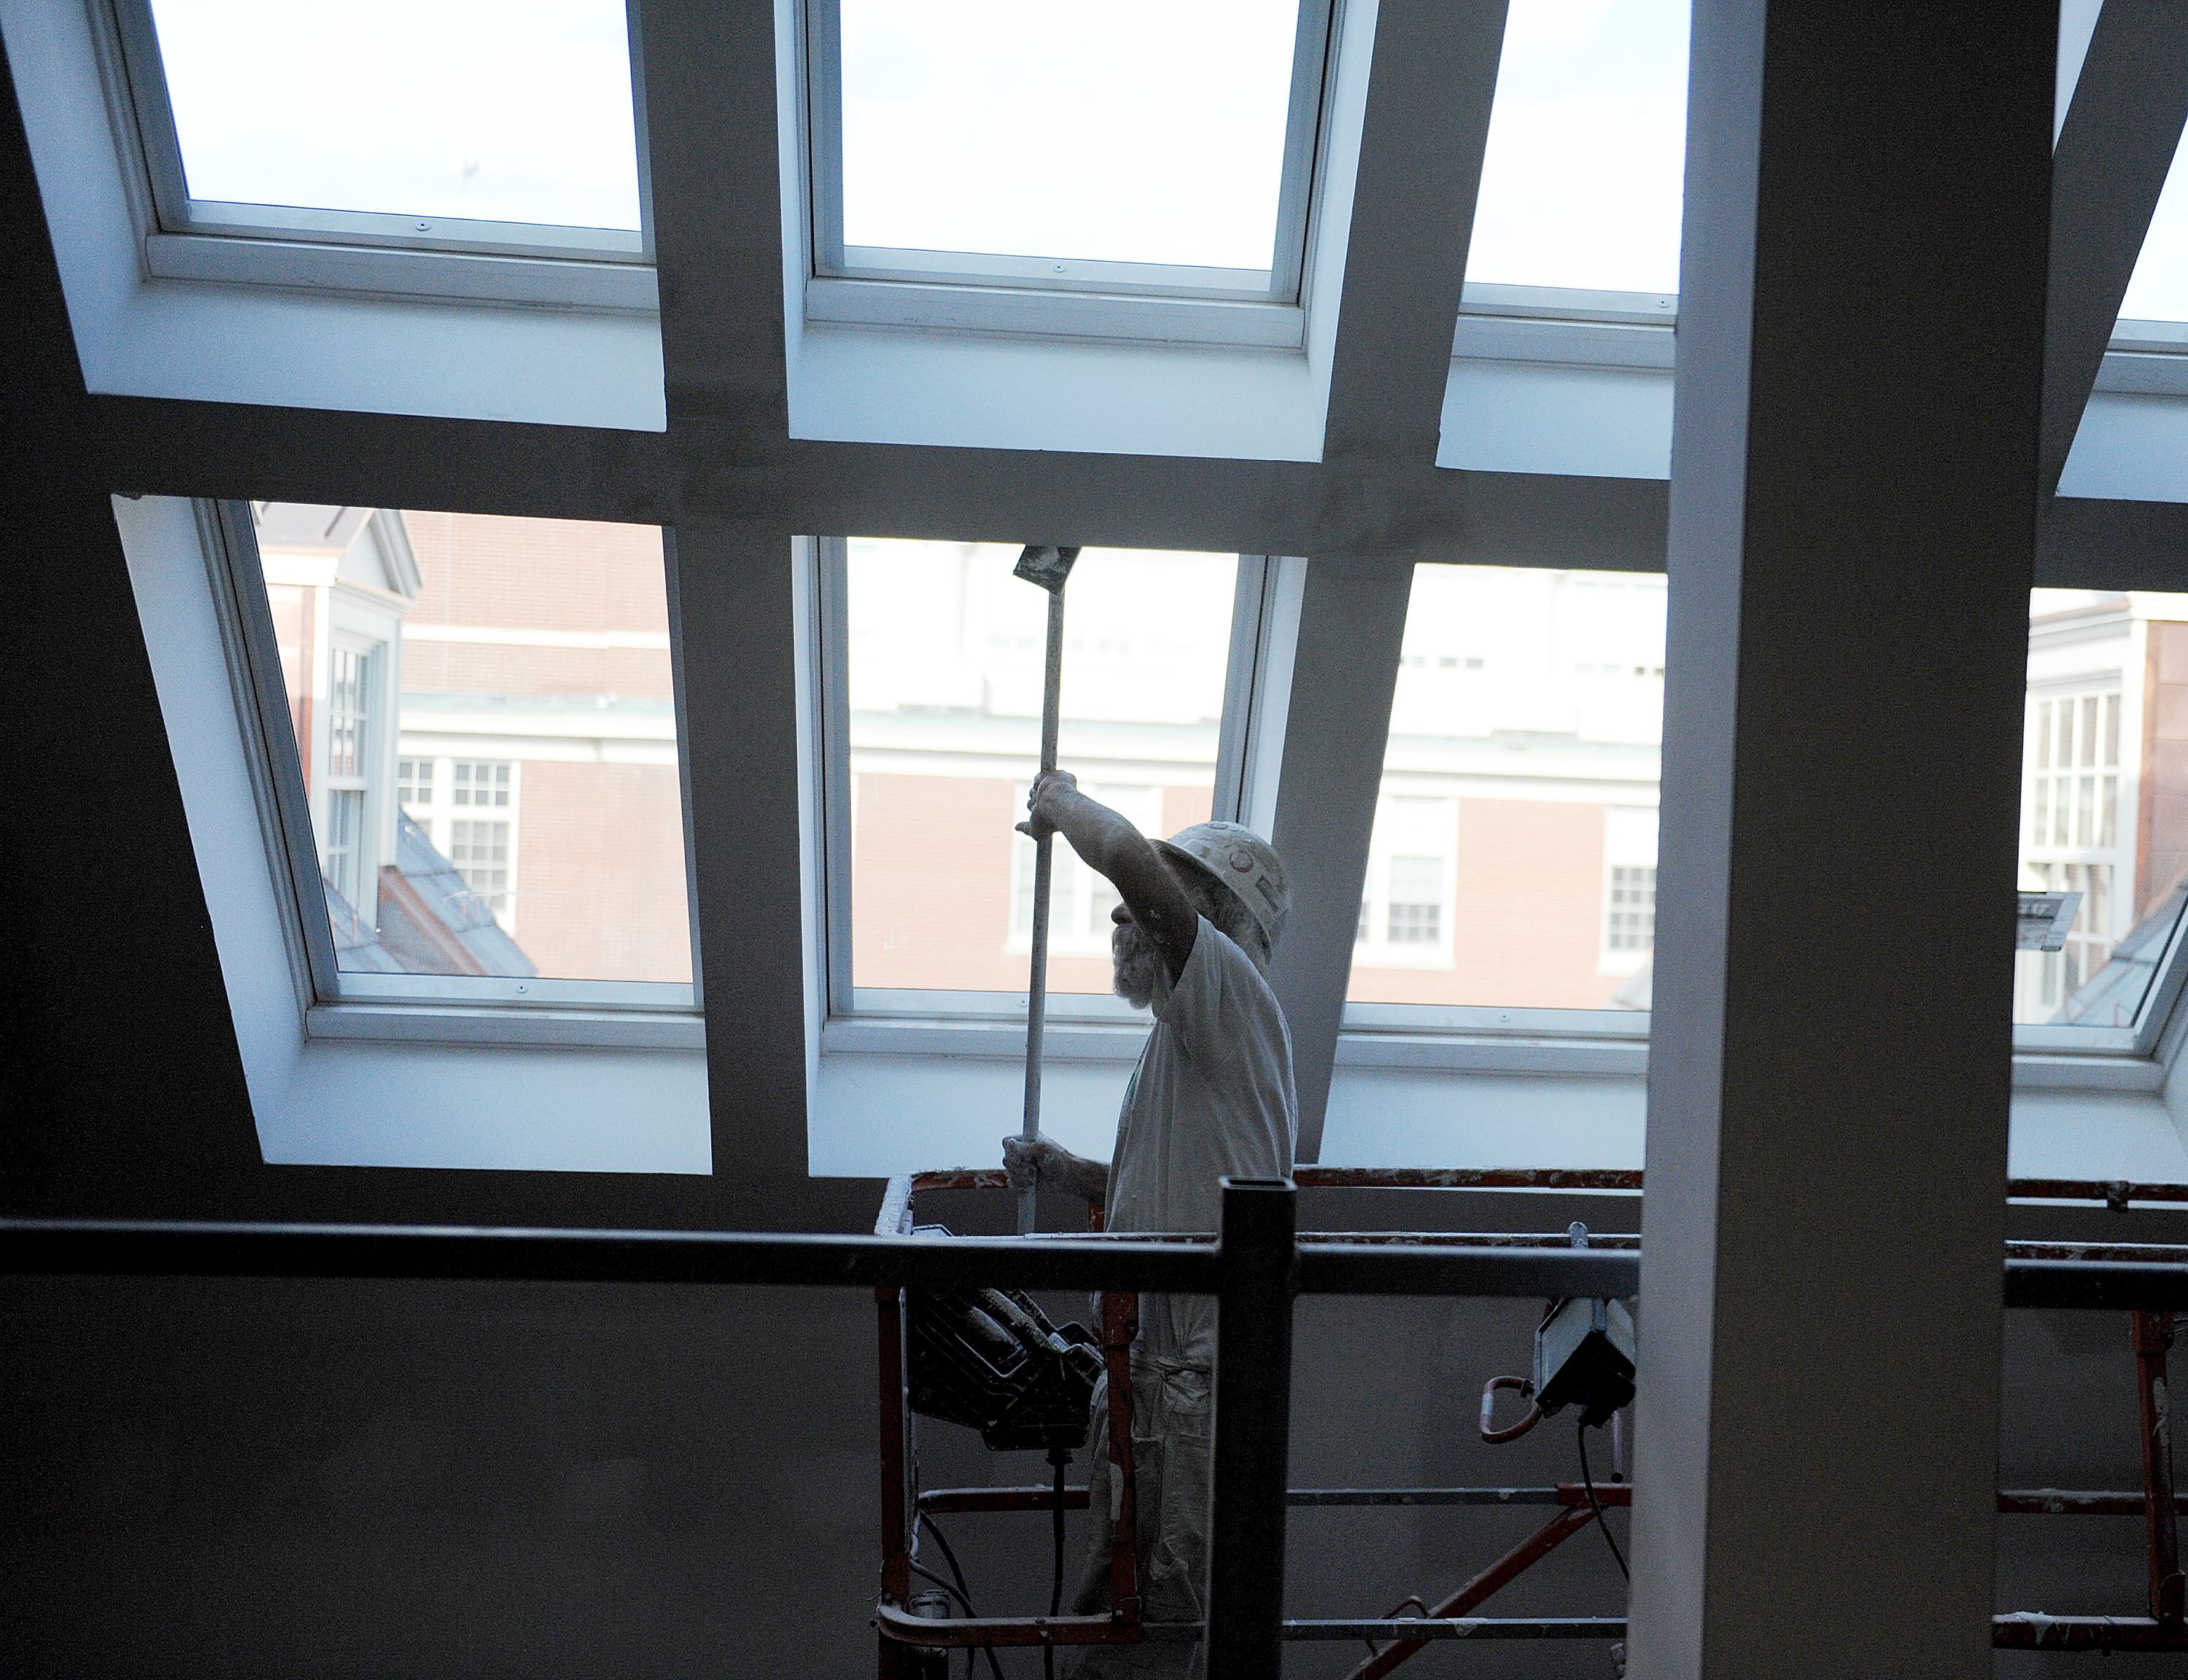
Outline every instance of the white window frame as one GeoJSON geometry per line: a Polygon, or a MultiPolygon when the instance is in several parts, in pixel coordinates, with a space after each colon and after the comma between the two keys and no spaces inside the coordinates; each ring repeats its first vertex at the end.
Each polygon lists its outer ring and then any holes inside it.
{"type": "MultiPolygon", "coordinates": [[[[195,505],[222,638],[305,1031],[313,1036],[695,1048],[704,1045],[701,984],[381,973],[339,970],[327,915],[311,803],[306,792],[249,504],[201,501],[195,505]]],[[[663,530],[680,747],[685,736],[680,622],[675,603],[673,532],[663,530]]],[[[699,950],[686,763],[683,764],[687,918],[695,961],[699,950]]],[[[387,770],[375,817],[368,799],[368,819],[392,826],[395,718],[381,724],[387,770]]]]}
{"type": "Polygon", "coordinates": [[[189,195],[149,0],[86,0],[125,176],[129,177],[145,273],[150,278],[558,307],[578,310],[644,313],[657,312],[648,144],[637,8],[627,4],[640,227],[633,231],[234,203],[195,199],[189,195]]]}
{"type": "Polygon", "coordinates": [[[843,228],[840,15],[837,0],[802,0],[798,45],[804,61],[799,81],[810,259],[804,303],[808,321],[1299,349],[1304,343],[1315,211],[1321,193],[1339,25],[1339,0],[1300,0],[1272,268],[1269,272],[846,245],[843,228]]]}

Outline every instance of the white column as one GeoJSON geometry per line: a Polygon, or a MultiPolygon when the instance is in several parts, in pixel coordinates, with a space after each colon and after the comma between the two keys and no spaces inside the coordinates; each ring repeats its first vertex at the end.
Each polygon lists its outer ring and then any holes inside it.
{"type": "Polygon", "coordinates": [[[2036,0],[1864,8],[1814,0],[1696,0],[1669,546],[1670,636],[1649,1134],[1631,1659],[1635,1677],[1988,1676],[2011,974],[2005,907],[2012,888],[2027,617],[2036,512],[2055,6],[2036,0]]]}

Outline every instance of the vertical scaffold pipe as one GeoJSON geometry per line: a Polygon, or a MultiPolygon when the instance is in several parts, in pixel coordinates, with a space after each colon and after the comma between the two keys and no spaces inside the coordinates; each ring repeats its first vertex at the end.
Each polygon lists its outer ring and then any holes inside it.
{"type": "Polygon", "coordinates": [[[1289,1181],[1226,1179],[1223,1182],[1207,1635],[1208,1680],[1265,1680],[1280,1671],[1288,1478],[1289,1423],[1296,1260],[1296,1193],[1289,1181]]]}

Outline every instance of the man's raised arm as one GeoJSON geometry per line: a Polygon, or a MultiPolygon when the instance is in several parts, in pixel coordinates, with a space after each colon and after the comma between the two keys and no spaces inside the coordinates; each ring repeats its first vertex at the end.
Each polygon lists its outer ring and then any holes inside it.
{"type": "Polygon", "coordinates": [[[1018,828],[1036,840],[1061,832],[1080,858],[1116,888],[1126,910],[1161,953],[1173,984],[1181,976],[1196,940],[1200,913],[1153,843],[1121,815],[1080,792],[1069,771],[1046,771],[1034,783],[1029,800],[1029,816],[1018,828]]]}

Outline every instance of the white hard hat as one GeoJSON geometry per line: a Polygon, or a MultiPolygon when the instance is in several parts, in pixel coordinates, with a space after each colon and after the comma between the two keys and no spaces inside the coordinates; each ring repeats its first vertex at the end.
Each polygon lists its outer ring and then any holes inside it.
{"type": "Polygon", "coordinates": [[[1272,847],[1258,835],[1238,823],[1211,821],[1190,826],[1167,840],[1155,843],[1160,850],[1185,860],[1230,890],[1247,907],[1272,951],[1283,931],[1289,910],[1289,885],[1284,866],[1272,847]]]}

